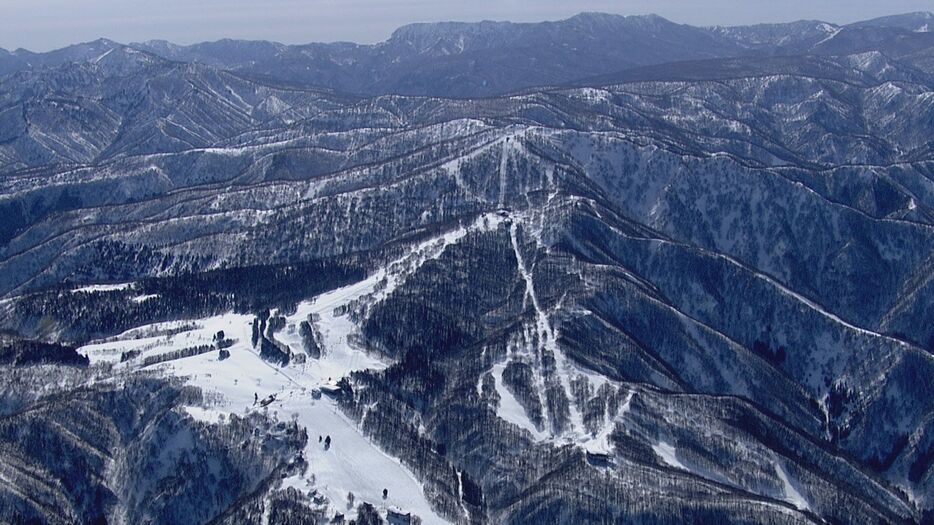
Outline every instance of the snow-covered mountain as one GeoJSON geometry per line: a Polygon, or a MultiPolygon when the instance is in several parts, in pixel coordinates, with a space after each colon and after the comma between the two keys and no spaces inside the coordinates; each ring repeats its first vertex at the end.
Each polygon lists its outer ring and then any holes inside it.
{"type": "Polygon", "coordinates": [[[585,14],[544,24],[424,24],[405,27],[375,46],[221,41],[200,45],[91,43],[40,56],[17,50],[0,60],[0,272],[0,521],[64,523],[309,523],[345,519],[365,523],[929,523],[934,513],[934,79],[917,14],[844,26],[814,22],[729,28],[691,28],[657,18],[585,14]]]}
{"type": "MultiPolygon", "coordinates": [[[[468,98],[503,94],[530,87],[561,84],[638,67],[681,61],[754,56],[843,55],[874,50],[924,66],[931,73],[930,52],[934,32],[927,30],[932,13],[912,13],[841,26],[820,21],[705,28],[677,24],[655,15],[633,16],[584,13],[565,20],[539,23],[480,22],[476,23],[421,23],[401,27],[386,41],[372,45],[346,43],[290,45],[264,41],[223,40],[183,46],[160,40],[129,44],[133,48],[179,62],[195,62],[249,75],[363,95],[402,94],[468,98]]],[[[0,73],[55,66],[76,61],[93,60],[124,45],[103,39],[46,53],[0,50],[0,73]]]]}

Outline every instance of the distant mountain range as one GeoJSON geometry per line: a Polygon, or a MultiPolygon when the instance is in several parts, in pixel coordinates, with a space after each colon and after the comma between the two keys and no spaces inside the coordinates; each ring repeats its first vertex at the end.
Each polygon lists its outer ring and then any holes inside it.
{"type": "MultiPolygon", "coordinates": [[[[530,87],[561,85],[586,78],[618,73],[631,68],[672,62],[708,59],[798,55],[843,55],[875,50],[929,72],[934,72],[932,13],[915,13],[877,19],[843,26],[816,21],[734,27],[703,28],[677,24],[655,15],[631,16],[585,13],[562,21],[522,24],[502,22],[414,24],[397,29],[387,41],[370,46],[347,43],[288,45],[264,41],[225,40],[182,46],[161,40],[128,45],[173,61],[196,62],[249,75],[363,95],[395,94],[424,96],[469,97],[498,95],[530,87]]],[[[55,66],[69,62],[94,60],[123,45],[107,40],[100,40],[45,53],[18,50],[11,53],[0,51],[0,73],[55,66]]]]}
{"type": "Polygon", "coordinates": [[[221,41],[184,47],[161,41],[127,45],[101,40],[47,53],[0,53],[0,522],[21,523],[397,523],[623,523],[926,524],[934,521],[934,37],[924,12],[840,26],[819,21],[697,29],[654,16],[628,17],[590,13],[548,23],[415,24],[374,45],[221,41]]]}

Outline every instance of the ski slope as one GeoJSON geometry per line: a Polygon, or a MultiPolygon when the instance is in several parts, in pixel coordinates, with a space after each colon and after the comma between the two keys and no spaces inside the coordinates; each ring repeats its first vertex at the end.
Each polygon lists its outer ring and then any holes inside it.
{"type": "Polygon", "coordinates": [[[322,357],[282,367],[266,362],[251,345],[253,316],[231,313],[202,319],[159,323],[135,328],[117,336],[79,348],[93,363],[111,363],[117,370],[146,368],[184,379],[204,392],[205,406],[186,406],[185,412],[194,419],[211,424],[222,422],[230,415],[261,411],[281,421],[293,420],[307,429],[309,440],[303,454],[310,467],[305,472],[283,480],[283,486],[292,486],[309,494],[315,491],[326,496],[330,503],[329,513],[353,514],[356,510],[348,504],[348,493],[354,493],[355,506],[365,501],[374,505],[384,516],[389,508],[418,515],[427,524],[448,522],[432,509],[419,482],[409,470],[369,441],[356,424],[341,412],[335,401],[326,396],[314,397],[313,392],[357,370],[382,369],[391,363],[353,343],[357,327],[343,307],[352,304],[371,304],[381,301],[427,260],[440,256],[443,251],[473,230],[486,230],[498,227],[502,219],[494,214],[482,215],[472,224],[460,227],[414,246],[409,253],[359,282],[331,291],[299,304],[286,318],[285,328],[275,334],[275,339],[299,353],[303,347],[299,329],[301,321],[310,321],[321,336],[322,357]],[[219,330],[234,343],[228,349],[231,356],[221,362],[216,351],[142,367],[143,359],[182,349],[212,344],[219,330]],[[121,362],[121,354],[130,351],[138,351],[140,356],[121,362]],[[271,397],[275,399],[265,407],[255,401],[271,397]],[[323,441],[329,435],[331,439],[330,447],[325,448],[323,441]],[[385,500],[382,496],[384,488],[389,492],[385,500]]]}

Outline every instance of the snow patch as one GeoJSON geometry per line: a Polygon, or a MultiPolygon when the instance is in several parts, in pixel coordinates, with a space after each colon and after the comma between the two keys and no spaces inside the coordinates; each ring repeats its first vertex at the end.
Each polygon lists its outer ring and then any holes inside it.
{"type": "Polygon", "coordinates": [[[675,447],[664,440],[661,440],[657,443],[652,445],[653,451],[669,466],[683,470],[690,471],[677,457],[675,447]]]}
{"type": "Polygon", "coordinates": [[[821,25],[820,29],[828,34],[828,36],[814,44],[814,48],[815,47],[824,43],[832,39],[839,34],[843,28],[831,26],[825,23],[821,25]]]}
{"type": "Polygon", "coordinates": [[[107,284],[101,284],[89,285],[74,289],[72,292],[88,292],[90,293],[99,292],[122,291],[131,289],[133,285],[132,281],[131,283],[107,284]]]}
{"type": "Polygon", "coordinates": [[[94,63],[98,63],[113,52],[115,48],[112,48],[107,51],[93,60],[94,63]]]}
{"type": "Polygon", "coordinates": [[[183,406],[184,411],[194,419],[203,422],[211,424],[215,424],[220,422],[226,418],[225,412],[196,406],[183,406]]]}
{"type": "Polygon", "coordinates": [[[494,366],[492,370],[492,374],[495,380],[495,387],[500,399],[497,409],[497,416],[506,421],[514,424],[528,431],[536,441],[542,441],[550,437],[547,433],[537,429],[528,416],[525,409],[505,386],[503,380],[502,375],[506,365],[501,363],[494,366]]]}
{"type": "Polygon", "coordinates": [[[806,499],[803,496],[797,489],[780,461],[775,461],[775,465],[776,473],[782,482],[783,483],[784,497],[785,500],[801,510],[809,510],[810,506],[806,499]]]}
{"type": "Polygon", "coordinates": [[[613,452],[613,446],[610,440],[610,436],[615,428],[615,423],[611,421],[603,426],[600,432],[594,436],[587,436],[579,445],[586,451],[595,454],[603,454],[608,455],[613,452]]]}

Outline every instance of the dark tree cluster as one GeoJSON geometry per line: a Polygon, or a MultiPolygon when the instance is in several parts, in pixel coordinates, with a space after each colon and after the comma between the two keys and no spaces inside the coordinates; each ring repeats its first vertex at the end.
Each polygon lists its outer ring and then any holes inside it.
{"type": "Polygon", "coordinates": [[[378,512],[373,505],[367,502],[362,502],[357,508],[357,514],[356,519],[350,521],[351,525],[382,525],[385,523],[378,512]]]}
{"type": "Polygon", "coordinates": [[[785,361],[787,354],[784,346],[779,346],[773,350],[767,343],[758,339],[754,341],[752,348],[753,352],[775,366],[781,366],[785,361]]]}
{"type": "Polygon", "coordinates": [[[57,290],[28,295],[17,299],[13,310],[18,330],[35,324],[37,331],[40,320],[53,319],[65,339],[82,342],[115,334],[144,324],[219,314],[231,310],[243,313],[274,307],[284,307],[363,277],[363,269],[355,264],[335,261],[326,261],[298,265],[253,267],[216,270],[203,273],[141,280],[126,290],[63,293],[57,290]],[[143,294],[151,297],[138,302],[132,299],[143,294]]]}
{"type": "Polygon", "coordinates": [[[270,317],[268,310],[264,310],[257,315],[252,324],[252,341],[253,347],[260,349],[260,357],[270,362],[283,366],[287,366],[293,357],[291,350],[288,346],[275,340],[274,337],[274,332],[285,326],[285,318],[280,316],[270,317]]]}
{"type": "Polygon", "coordinates": [[[37,364],[54,364],[86,367],[89,363],[88,358],[78,353],[74,347],[38,341],[20,340],[0,345],[0,365],[23,366],[37,364]]]}
{"type": "Polygon", "coordinates": [[[308,321],[301,321],[299,328],[299,334],[302,340],[304,350],[307,355],[315,359],[319,359],[321,356],[321,346],[318,341],[318,335],[313,325],[308,321]]]}
{"type": "Polygon", "coordinates": [[[284,366],[288,365],[292,356],[290,351],[287,346],[272,340],[262,337],[260,340],[260,356],[265,360],[284,366]]]}
{"type": "Polygon", "coordinates": [[[147,356],[143,359],[142,366],[149,366],[160,363],[196,356],[215,350],[215,346],[208,344],[189,347],[160,354],[147,356]]]}

